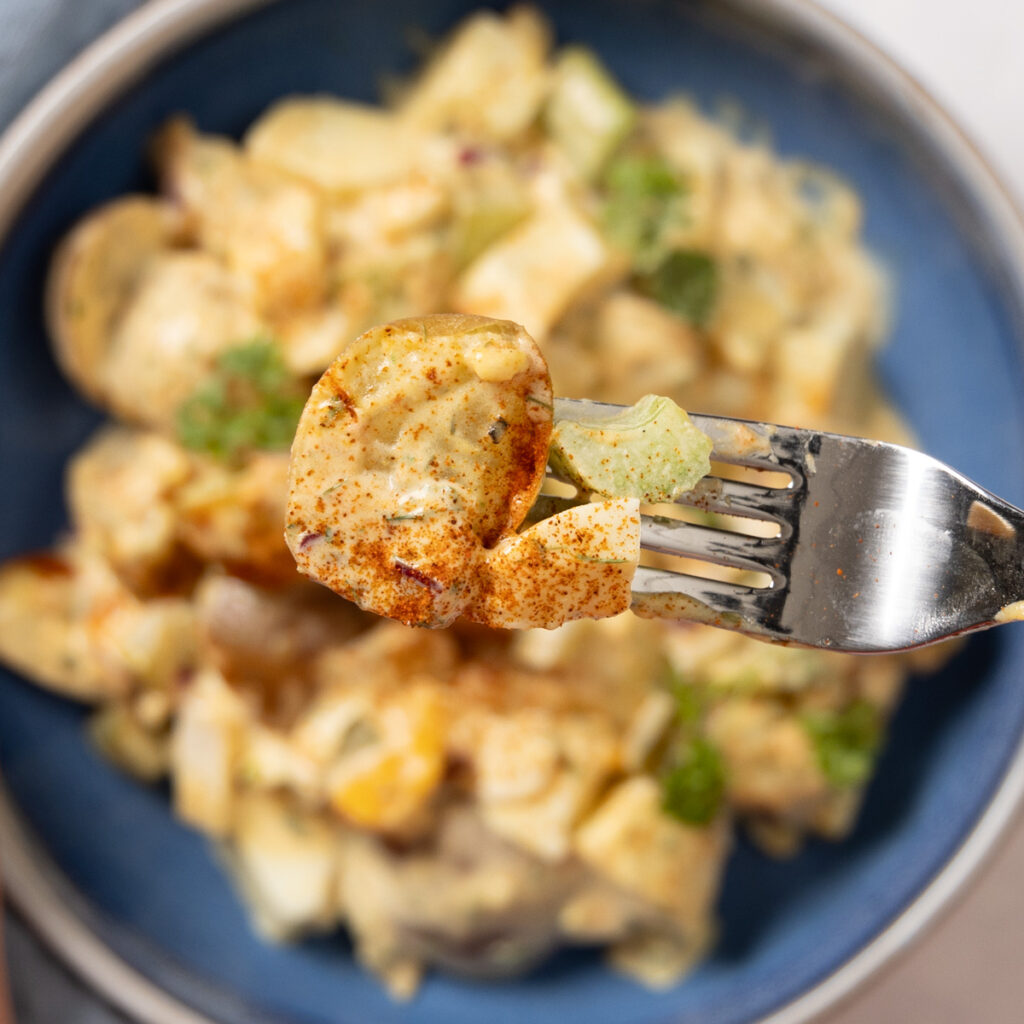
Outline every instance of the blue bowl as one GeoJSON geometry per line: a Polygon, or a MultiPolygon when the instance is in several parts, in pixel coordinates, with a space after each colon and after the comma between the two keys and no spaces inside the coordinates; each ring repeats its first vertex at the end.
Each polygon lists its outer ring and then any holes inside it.
{"type": "MultiPolygon", "coordinates": [[[[793,861],[772,862],[741,843],[729,865],[719,907],[721,938],[713,954],[683,985],[663,994],[648,993],[606,971],[590,951],[562,955],[527,979],[488,985],[432,977],[412,1006],[398,1007],[354,963],[343,937],[278,948],[259,942],[205,840],[172,819],[165,793],[131,783],[95,754],[83,737],[83,710],[0,672],[0,764],[7,792],[0,813],[0,852],[15,899],[69,958],[123,1004],[162,1022],[181,1004],[224,1024],[490,1021],[737,1024],[767,1018],[788,1024],[805,1019],[873,970],[925,922],[972,871],[1009,814],[1022,785],[1020,746],[1024,716],[1024,628],[976,637],[940,675],[914,683],[893,724],[891,738],[855,831],[842,845],[813,842],[793,861]],[[133,973],[111,975],[103,947],[113,951],[133,973]]],[[[567,0],[547,6],[561,38],[583,41],[597,49],[630,91],[649,100],[683,90],[707,106],[729,96],[771,128],[780,154],[805,156],[839,170],[864,197],[867,242],[892,272],[895,302],[891,341],[879,358],[882,380],[928,450],[1017,504],[1024,503],[1024,460],[1011,438],[1023,438],[1021,226],[968,147],[923,95],[853,34],[798,0],[704,4],[567,0]]],[[[0,557],[46,545],[63,525],[62,464],[99,420],[67,387],[51,361],[41,314],[41,291],[49,255],[62,234],[89,207],[125,192],[151,187],[142,154],[149,134],[171,113],[188,110],[205,130],[236,134],[282,93],[327,91],[371,101],[383,73],[410,69],[409,25],[440,33],[474,5],[461,0],[392,0],[387,5],[298,0],[254,8],[251,0],[160,0],[64,75],[0,143],[0,192],[19,206],[0,247],[0,460],[7,483],[0,511],[0,557]]]]}

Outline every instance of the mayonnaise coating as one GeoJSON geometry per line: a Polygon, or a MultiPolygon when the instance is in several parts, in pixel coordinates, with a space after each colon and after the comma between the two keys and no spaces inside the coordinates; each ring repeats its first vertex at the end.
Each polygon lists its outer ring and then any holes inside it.
{"type": "Polygon", "coordinates": [[[466,315],[440,314],[399,321],[372,329],[355,341],[324,373],[306,404],[292,449],[285,537],[300,570],[370,611],[413,625],[444,627],[462,615],[489,626],[551,628],[573,618],[611,615],[628,608],[630,580],[639,554],[639,520],[637,503],[625,500],[569,510],[517,534],[543,483],[552,428],[552,393],[546,362],[526,330],[510,322],[466,315]]]}

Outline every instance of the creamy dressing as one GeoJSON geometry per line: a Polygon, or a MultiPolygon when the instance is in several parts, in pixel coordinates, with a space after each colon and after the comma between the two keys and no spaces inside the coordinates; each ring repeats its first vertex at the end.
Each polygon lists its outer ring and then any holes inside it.
{"type": "Polygon", "coordinates": [[[597,503],[564,511],[520,533],[519,528],[539,492],[548,459],[553,403],[546,365],[530,336],[515,324],[478,317],[439,315],[398,322],[366,332],[327,370],[312,392],[293,444],[286,537],[299,569],[370,611],[410,624],[443,627],[461,615],[483,624],[508,628],[553,627],[573,618],[613,616],[629,607],[630,582],[639,558],[639,514],[636,500],[597,503]]]}

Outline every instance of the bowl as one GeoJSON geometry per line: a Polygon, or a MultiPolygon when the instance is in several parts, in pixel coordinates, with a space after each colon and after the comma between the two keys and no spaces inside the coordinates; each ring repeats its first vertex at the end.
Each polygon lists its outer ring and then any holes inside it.
{"type": "MultiPolygon", "coordinates": [[[[12,899],[61,956],[124,1010],[156,1024],[271,1024],[587,1020],[593,1024],[798,1023],[816,1015],[877,969],[926,925],[977,868],[1010,817],[1024,786],[1024,631],[1011,629],[977,637],[939,675],[914,683],[893,724],[891,737],[853,836],[839,845],[813,842],[791,861],[770,861],[741,842],[728,867],[720,903],[721,937],[710,958],[684,983],[668,992],[650,993],[607,972],[589,951],[563,954],[526,979],[487,985],[433,977],[413,1004],[399,1008],[355,965],[342,936],[278,948],[258,941],[206,842],[171,818],[165,793],[129,782],[98,756],[83,737],[83,710],[0,672],[0,855],[12,899]]],[[[561,36],[592,45],[631,91],[647,99],[685,90],[707,107],[728,96],[772,129],[778,151],[823,162],[848,178],[866,201],[865,240],[891,270],[895,302],[890,344],[879,356],[882,381],[928,450],[1008,499],[1024,504],[1024,458],[1004,439],[1024,437],[1022,330],[1024,306],[1024,229],[1001,189],[964,138],[914,83],[848,28],[801,0],[618,3],[608,0],[543,3],[561,36]]],[[[148,184],[143,149],[150,131],[173,111],[190,111],[204,129],[237,134],[278,95],[326,90],[370,101],[383,74],[412,67],[406,29],[440,33],[476,4],[462,0],[394,0],[386,6],[313,0],[155,0],[119,25],[77,58],[31,105],[0,142],[0,305],[6,334],[0,346],[0,456],[7,482],[0,514],[0,557],[46,545],[63,524],[62,464],[99,420],[65,385],[49,354],[42,318],[42,286],[49,255],[58,239],[87,207],[148,184]]]]}

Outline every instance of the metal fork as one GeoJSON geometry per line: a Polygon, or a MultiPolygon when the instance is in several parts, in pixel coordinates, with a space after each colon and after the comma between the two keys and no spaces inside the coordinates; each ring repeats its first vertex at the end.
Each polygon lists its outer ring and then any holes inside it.
{"type": "MultiPolygon", "coordinates": [[[[780,487],[710,475],[678,502],[707,511],[777,524],[776,536],[754,536],[657,515],[642,515],[641,545],[644,550],[765,574],[767,586],[704,578],[692,572],[640,565],[633,580],[633,610],[644,616],[696,619],[775,641],[849,652],[877,652],[907,649],[1024,616],[1024,575],[1024,513],[930,456],[898,445],[769,424],[692,414],[692,422],[713,440],[713,461],[786,475],[789,481],[780,487]]],[[[558,398],[554,418],[594,418],[621,412],[622,406],[558,398]]]]}

